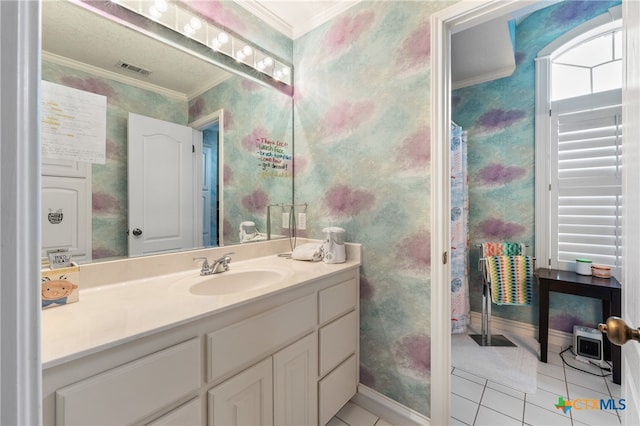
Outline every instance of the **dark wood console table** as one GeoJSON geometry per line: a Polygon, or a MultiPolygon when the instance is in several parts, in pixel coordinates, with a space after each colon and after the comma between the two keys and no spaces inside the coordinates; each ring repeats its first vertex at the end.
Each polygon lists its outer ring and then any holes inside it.
{"type": "MultiPolygon", "coordinates": [[[[539,283],[540,292],[539,313],[539,327],[540,361],[547,363],[549,313],[549,292],[555,292],[576,295],[600,299],[602,303],[603,318],[601,322],[605,322],[608,316],[621,316],[621,285],[614,277],[606,279],[576,274],[575,272],[540,268],[535,272],[539,283]]],[[[621,347],[610,343],[606,335],[604,335],[603,344],[604,358],[613,362],[613,382],[621,385],[621,347]]]]}

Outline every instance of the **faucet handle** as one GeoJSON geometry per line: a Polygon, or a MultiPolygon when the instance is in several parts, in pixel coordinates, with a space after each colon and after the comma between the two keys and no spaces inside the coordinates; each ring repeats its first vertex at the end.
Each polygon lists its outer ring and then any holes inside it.
{"type": "Polygon", "coordinates": [[[206,265],[207,265],[208,268],[208,259],[205,257],[194,257],[193,260],[194,262],[202,260],[203,262],[203,266],[206,265]]]}
{"type": "Polygon", "coordinates": [[[202,260],[203,261],[201,271],[201,273],[205,273],[209,271],[210,270],[210,266],[206,257],[197,257],[193,258],[194,263],[196,261],[202,260]]]}

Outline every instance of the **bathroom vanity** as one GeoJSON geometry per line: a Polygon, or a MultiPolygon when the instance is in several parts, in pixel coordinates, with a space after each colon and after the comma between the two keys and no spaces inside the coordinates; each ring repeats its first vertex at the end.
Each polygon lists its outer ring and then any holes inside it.
{"type": "MultiPolygon", "coordinates": [[[[191,269],[93,287],[82,291],[79,303],[45,310],[42,315],[43,421],[45,425],[137,424],[168,425],[231,425],[235,424],[288,425],[326,424],[356,392],[358,381],[359,280],[360,246],[348,245],[348,262],[341,264],[308,263],[283,258],[273,254],[248,259],[250,247],[234,248],[242,260],[233,260],[230,271],[212,276],[206,287],[217,285],[216,279],[231,273],[219,289],[202,291],[204,279],[189,258],[194,254],[167,255],[156,261],[161,271],[172,255],[191,269]],[[259,283],[261,274],[266,276],[267,284],[245,284],[249,281],[259,283]]],[[[140,266],[120,264],[124,275],[140,266]]],[[[212,259],[225,249],[205,250],[212,259]]],[[[154,262],[153,258],[143,258],[139,262],[154,262]]]]}

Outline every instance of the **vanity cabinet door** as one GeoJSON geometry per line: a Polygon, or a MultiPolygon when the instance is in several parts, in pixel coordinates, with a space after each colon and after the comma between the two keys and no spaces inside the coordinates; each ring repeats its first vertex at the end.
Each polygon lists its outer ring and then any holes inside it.
{"type": "Polygon", "coordinates": [[[216,426],[263,425],[268,426],[273,425],[273,394],[272,357],[269,357],[219,385],[208,392],[209,413],[209,425],[216,426]]]}
{"type": "Polygon", "coordinates": [[[312,425],[316,423],[317,415],[317,388],[316,384],[317,378],[316,372],[317,368],[317,335],[313,333],[277,353],[273,356],[274,374],[274,423],[279,426],[285,426],[312,425]]]}

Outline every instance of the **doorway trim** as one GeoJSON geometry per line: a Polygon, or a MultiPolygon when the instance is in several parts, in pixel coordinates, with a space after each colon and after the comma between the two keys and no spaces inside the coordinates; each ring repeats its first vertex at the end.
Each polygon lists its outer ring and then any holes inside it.
{"type": "MultiPolygon", "coordinates": [[[[224,198],[223,194],[224,190],[224,109],[219,109],[188,124],[191,127],[201,132],[213,124],[217,122],[219,128],[218,151],[218,162],[217,166],[218,172],[218,228],[218,246],[221,247],[224,245],[224,198]]],[[[199,158],[196,162],[196,168],[201,168],[199,158]]],[[[194,198],[199,199],[201,194],[194,198]]],[[[197,209],[198,213],[201,210],[197,209]]]]}
{"type": "Polygon", "coordinates": [[[463,0],[431,16],[431,195],[431,303],[431,361],[430,424],[448,424],[450,419],[450,392],[451,348],[450,323],[451,313],[450,266],[448,260],[450,248],[450,173],[449,150],[449,131],[451,119],[451,72],[450,65],[451,35],[455,33],[486,22],[512,12],[534,6],[540,1],[499,0],[467,1],[463,0]]]}

